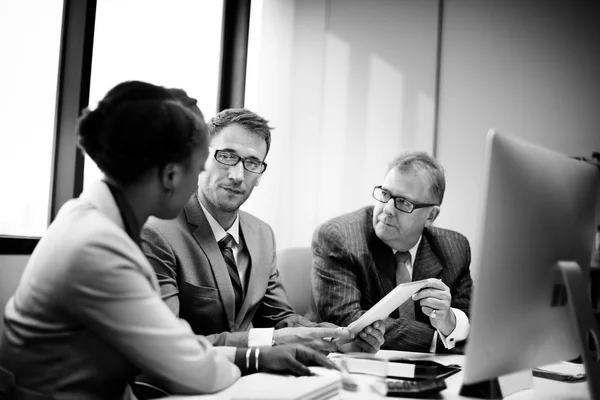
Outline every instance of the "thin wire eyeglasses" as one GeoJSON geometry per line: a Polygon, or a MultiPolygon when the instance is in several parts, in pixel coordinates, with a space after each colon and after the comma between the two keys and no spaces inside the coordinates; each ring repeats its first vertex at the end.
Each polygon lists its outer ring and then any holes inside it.
{"type": "Polygon", "coordinates": [[[231,151],[227,150],[222,150],[211,148],[211,149],[215,150],[214,157],[216,161],[224,165],[229,166],[236,166],[241,160],[244,169],[252,173],[261,174],[265,171],[267,167],[266,163],[256,159],[252,158],[244,158],[231,151]]]}
{"type": "Polygon", "coordinates": [[[381,187],[383,186],[376,186],[373,191],[372,195],[374,199],[382,203],[386,203],[393,199],[395,208],[402,212],[410,214],[416,209],[434,206],[437,206],[437,204],[431,203],[416,203],[409,200],[403,197],[398,196],[394,196],[386,190],[381,187]]]}

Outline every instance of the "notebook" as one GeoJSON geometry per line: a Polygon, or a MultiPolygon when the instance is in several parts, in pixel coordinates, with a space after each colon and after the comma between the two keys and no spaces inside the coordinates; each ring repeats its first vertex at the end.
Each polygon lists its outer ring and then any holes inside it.
{"type": "Polygon", "coordinates": [[[549,379],[562,381],[575,382],[585,381],[586,377],[585,366],[582,364],[573,363],[564,361],[558,363],[547,365],[537,368],[533,368],[533,376],[549,379]]]}
{"type": "Polygon", "coordinates": [[[314,375],[297,377],[286,375],[280,375],[265,373],[258,373],[250,375],[239,381],[232,389],[230,393],[232,400],[301,400],[326,399],[334,396],[339,392],[340,378],[340,371],[328,369],[321,367],[309,367],[314,375]]]}

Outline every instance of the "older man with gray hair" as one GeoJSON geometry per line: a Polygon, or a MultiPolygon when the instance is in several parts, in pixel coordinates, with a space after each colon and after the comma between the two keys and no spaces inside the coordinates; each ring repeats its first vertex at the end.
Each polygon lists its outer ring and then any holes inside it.
{"type": "Polygon", "coordinates": [[[432,157],[425,152],[408,152],[393,160],[381,185],[373,189],[375,204],[329,220],[316,229],[312,242],[313,258],[312,282],[314,299],[310,312],[314,320],[330,322],[342,326],[348,326],[401,283],[431,278],[422,289],[385,319],[385,342],[382,348],[397,350],[428,352],[459,351],[469,332],[469,308],[472,284],[469,266],[471,260],[469,243],[462,234],[431,226],[439,214],[445,188],[444,168],[432,157]]]}

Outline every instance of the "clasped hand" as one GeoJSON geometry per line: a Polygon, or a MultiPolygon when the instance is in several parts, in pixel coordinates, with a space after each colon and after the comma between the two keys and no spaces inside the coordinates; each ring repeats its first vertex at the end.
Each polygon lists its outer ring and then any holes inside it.
{"type": "Polygon", "coordinates": [[[275,344],[279,345],[293,343],[299,343],[310,347],[317,350],[331,352],[364,352],[373,353],[377,352],[383,343],[385,330],[384,324],[380,321],[376,321],[372,325],[368,326],[355,337],[348,329],[328,327],[292,327],[275,330],[274,335],[275,344]]]}

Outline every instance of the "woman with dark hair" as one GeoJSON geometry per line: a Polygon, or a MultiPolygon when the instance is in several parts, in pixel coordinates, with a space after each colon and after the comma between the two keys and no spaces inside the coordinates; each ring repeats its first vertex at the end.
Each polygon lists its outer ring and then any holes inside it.
{"type": "Polygon", "coordinates": [[[139,231],[148,217],[175,218],[195,190],[207,156],[207,128],[194,101],[181,90],[167,89],[142,82],[125,82],[110,90],[94,110],[86,110],[78,122],[79,145],[97,164],[104,174],[104,178],[64,205],[31,256],[16,293],[6,305],[3,336],[0,345],[0,398],[31,399],[120,399],[133,397],[128,386],[140,372],[173,393],[204,393],[218,391],[233,383],[241,374],[262,370],[308,374],[305,364],[312,362],[332,366],[324,356],[302,346],[284,346],[257,350],[213,347],[202,337],[195,336],[187,323],[176,318],[160,298],[155,274],[139,247],[139,231]]]}

